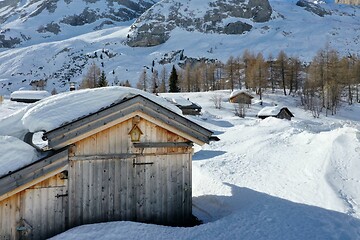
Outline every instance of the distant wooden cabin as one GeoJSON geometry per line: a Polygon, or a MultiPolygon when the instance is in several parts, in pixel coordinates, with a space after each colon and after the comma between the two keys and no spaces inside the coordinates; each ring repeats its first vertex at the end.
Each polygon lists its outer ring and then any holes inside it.
{"type": "Polygon", "coordinates": [[[284,119],[291,120],[292,116],[293,118],[294,116],[290,111],[289,109],[285,107],[274,106],[272,107],[265,107],[261,110],[259,112],[257,115],[259,118],[264,119],[268,117],[275,117],[280,119],[284,119]]]}
{"type": "Polygon", "coordinates": [[[236,90],[231,93],[229,98],[229,102],[234,103],[245,104],[250,105],[254,97],[250,94],[247,92],[243,90],[236,90]]]}
{"type": "Polygon", "coordinates": [[[10,100],[13,101],[28,103],[33,103],[52,95],[50,93],[44,90],[20,90],[18,91],[14,91],[10,96],[10,100]]]}
{"type": "Polygon", "coordinates": [[[212,132],[141,95],[137,95],[123,100],[107,108],[45,133],[44,138],[48,140],[49,156],[19,170],[0,177],[0,239],[45,239],[73,227],[84,224],[123,220],[170,225],[188,225],[192,217],[192,165],[193,143],[201,145],[209,142],[212,132]]]}
{"type": "Polygon", "coordinates": [[[164,95],[166,100],[171,103],[178,107],[182,112],[183,115],[200,115],[201,113],[202,107],[199,105],[191,101],[180,96],[175,96],[177,97],[172,96],[164,95]]]}

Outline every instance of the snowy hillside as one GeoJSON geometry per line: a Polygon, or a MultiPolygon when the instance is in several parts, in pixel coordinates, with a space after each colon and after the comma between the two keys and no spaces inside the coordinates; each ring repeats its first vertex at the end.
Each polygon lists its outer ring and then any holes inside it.
{"type": "MultiPolygon", "coordinates": [[[[306,7],[298,6],[296,0],[269,0],[272,12],[270,21],[261,22],[234,16],[224,17],[219,26],[226,26],[226,24],[243,22],[251,26],[251,30],[240,34],[228,34],[202,31],[190,25],[186,28],[177,25],[169,32],[169,38],[165,43],[152,47],[128,47],[128,41],[137,33],[130,29],[131,22],[127,22],[125,26],[110,27],[97,31],[93,30],[100,22],[86,24],[80,28],[71,26],[62,28],[63,32],[55,36],[51,33],[42,33],[31,36],[34,43],[40,40],[42,34],[52,35],[50,39],[26,47],[10,49],[3,49],[0,53],[0,95],[8,95],[21,87],[30,88],[30,81],[43,79],[47,81],[47,89],[50,93],[55,87],[58,92],[68,91],[69,87],[68,82],[80,82],[89,66],[94,62],[104,70],[110,84],[128,81],[135,86],[143,69],[150,69],[154,60],[154,67],[160,71],[162,67],[160,63],[167,63],[165,67],[170,70],[172,64],[179,62],[181,52],[186,57],[217,59],[225,62],[230,55],[237,56],[241,55],[246,48],[256,53],[261,51],[266,58],[271,52],[275,57],[280,50],[284,50],[288,56],[298,56],[303,60],[310,60],[319,49],[323,48],[327,45],[338,50],[340,54],[345,55],[349,53],[360,54],[359,40],[360,36],[360,10],[358,6],[339,5],[332,3],[320,4],[312,10],[306,7]],[[323,11],[327,14],[319,16],[316,9],[323,11]]],[[[143,18],[151,12],[163,15],[154,15],[160,18],[170,16],[167,10],[172,8],[167,3],[177,1],[165,1],[158,4],[145,13],[136,24],[137,28],[152,20],[143,18]],[[167,7],[165,10],[161,6],[167,7]]],[[[187,6],[195,9],[188,8],[186,19],[191,18],[191,14],[205,13],[204,1],[186,1],[181,9],[185,11],[187,6]]],[[[28,21],[16,20],[1,25],[11,24],[15,30],[18,25],[22,32],[32,21],[29,17],[28,21]]],[[[56,8],[55,12],[51,13],[45,10],[39,15],[53,20],[62,8],[56,8]]],[[[181,21],[182,13],[173,20],[181,21]]],[[[71,6],[79,1],[72,1],[65,9],[71,6]]],[[[87,3],[94,8],[98,1],[93,4],[87,3]]],[[[75,4],[70,12],[76,9],[75,4]]],[[[81,9],[88,5],[83,4],[81,9]]]]}
{"type": "MultiPolygon", "coordinates": [[[[228,102],[230,91],[198,93],[181,93],[181,96],[201,105],[203,114],[191,119],[214,132],[221,140],[202,147],[197,147],[193,162],[193,213],[203,221],[202,225],[190,228],[176,228],[129,222],[116,222],[81,226],[70,230],[53,239],[232,239],[287,239],[303,240],[308,239],[360,239],[360,163],[359,159],[360,149],[360,105],[344,106],[337,116],[313,118],[311,113],[303,110],[297,98],[280,94],[265,93],[262,107],[256,95],[250,108],[246,109],[246,118],[239,118],[234,115],[234,105],[228,102]],[[287,106],[295,117],[290,121],[273,118],[260,120],[255,116],[263,107],[275,104],[287,106]],[[216,109],[211,99],[216,95],[223,99],[221,109],[216,109]]],[[[0,106],[0,119],[26,107],[26,104],[13,103],[6,100],[0,106]]]]}

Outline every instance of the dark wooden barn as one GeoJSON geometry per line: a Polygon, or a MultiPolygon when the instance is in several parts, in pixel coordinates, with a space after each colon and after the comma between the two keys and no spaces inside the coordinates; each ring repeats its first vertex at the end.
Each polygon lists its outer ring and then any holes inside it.
{"type": "Polygon", "coordinates": [[[173,104],[179,108],[182,112],[183,115],[200,115],[201,113],[202,107],[199,105],[191,101],[180,96],[175,96],[167,94],[161,94],[167,101],[173,104]]]}
{"type": "Polygon", "coordinates": [[[268,117],[275,117],[280,119],[284,119],[291,120],[292,116],[293,118],[294,116],[287,107],[284,107],[274,106],[272,107],[265,107],[261,110],[259,112],[257,115],[259,118],[264,119],[268,117]]]}
{"type": "Polygon", "coordinates": [[[0,177],[0,239],[44,239],[55,235],[73,227],[84,224],[122,220],[135,221],[168,225],[185,225],[192,219],[192,165],[193,143],[201,145],[209,142],[212,132],[147,98],[141,95],[136,95],[97,112],[45,133],[44,137],[48,140],[49,156],[16,171],[0,177]]]}

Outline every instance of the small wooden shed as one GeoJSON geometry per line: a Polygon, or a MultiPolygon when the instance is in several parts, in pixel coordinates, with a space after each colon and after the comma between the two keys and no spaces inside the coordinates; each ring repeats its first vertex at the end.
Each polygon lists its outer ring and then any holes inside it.
{"type": "Polygon", "coordinates": [[[45,133],[44,137],[48,140],[50,155],[34,163],[0,178],[0,239],[44,239],[55,235],[73,227],[84,224],[122,220],[135,221],[171,225],[185,225],[192,219],[192,165],[193,143],[201,145],[209,142],[212,132],[147,98],[141,95],[136,95],[97,112],[45,133]]]}
{"type": "Polygon", "coordinates": [[[10,100],[12,101],[28,103],[33,103],[50,96],[52,95],[48,92],[44,90],[20,90],[18,91],[14,91],[10,96],[10,100]]]}
{"type": "Polygon", "coordinates": [[[262,108],[257,115],[259,118],[264,119],[268,117],[275,117],[280,119],[284,119],[291,120],[292,116],[293,118],[294,116],[287,107],[273,106],[270,106],[262,108]]]}
{"type": "Polygon", "coordinates": [[[167,94],[161,94],[167,101],[173,104],[179,108],[182,112],[183,115],[200,115],[201,113],[202,107],[199,105],[191,101],[180,96],[176,96],[167,94]]]}
{"type": "Polygon", "coordinates": [[[243,90],[236,90],[231,93],[229,98],[229,102],[234,103],[246,104],[250,105],[252,100],[254,97],[249,93],[243,90]]]}

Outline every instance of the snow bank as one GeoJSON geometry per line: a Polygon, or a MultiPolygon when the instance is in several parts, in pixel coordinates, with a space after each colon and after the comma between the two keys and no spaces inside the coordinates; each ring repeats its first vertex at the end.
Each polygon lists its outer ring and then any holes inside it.
{"type": "Polygon", "coordinates": [[[23,139],[28,130],[22,123],[22,118],[26,112],[28,108],[29,107],[23,106],[22,109],[16,111],[7,116],[3,116],[3,118],[0,118],[0,135],[7,136],[11,136],[15,137],[19,139],[23,139]]]}
{"type": "Polygon", "coordinates": [[[0,136],[0,177],[10,172],[25,166],[37,160],[39,156],[37,152],[34,148],[20,140],[14,137],[8,136],[0,136]]]}
{"type": "Polygon", "coordinates": [[[63,93],[49,97],[38,102],[25,113],[22,119],[23,124],[30,132],[45,131],[49,131],[58,127],[66,123],[98,111],[103,108],[110,106],[112,104],[120,101],[127,97],[138,95],[142,95],[157,103],[166,107],[173,111],[181,114],[180,110],[162,98],[156,96],[137,89],[124,87],[107,87],[103,88],[87,89],[63,93]]]}

